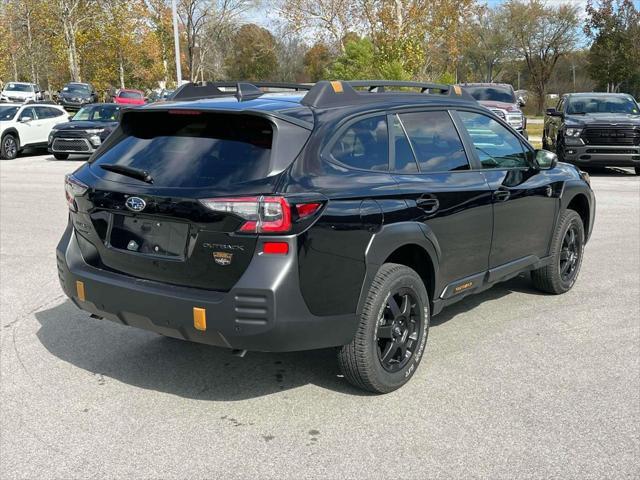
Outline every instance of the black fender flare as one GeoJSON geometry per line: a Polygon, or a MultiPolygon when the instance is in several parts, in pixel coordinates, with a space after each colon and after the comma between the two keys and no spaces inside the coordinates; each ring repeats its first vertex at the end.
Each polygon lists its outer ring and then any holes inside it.
{"type": "Polygon", "coordinates": [[[356,312],[359,317],[362,310],[368,291],[379,268],[392,253],[403,246],[416,245],[422,248],[429,257],[433,266],[435,283],[432,287],[436,297],[438,287],[437,274],[441,252],[436,236],[425,224],[416,222],[400,222],[395,224],[385,225],[371,237],[365,253],[365,275],[356,312]]]}
{"type": "Polygon", "coordinates": [[[560,204],[558,214],[556,218],[555,226],[557,229],[557,223],[560,216],[560,213],[565,211],[577,196],[582,195],[586,200],[588,208],[585,229],[586,240],[588,240],[591,234],[593,227],[595,212],[595,197],[592,191],[580,180],[571,180],[565,182],[560,196],[560,204]]]}

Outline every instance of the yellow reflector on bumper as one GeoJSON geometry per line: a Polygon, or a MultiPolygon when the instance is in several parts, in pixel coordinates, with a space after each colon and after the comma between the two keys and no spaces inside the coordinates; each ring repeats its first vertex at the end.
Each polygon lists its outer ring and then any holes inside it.
{"type": "Polygon", "coordinates": [[[193,314],[194,328],[198,330],[205,331],[207,327],[206,322],[206,310],[203,308],[193,307],[193,314]]]}
{"type": "Polygon", "coordinates": [[[84,283],[81,281],[76,281],[76,286],[77,296],[81,301],[85,301],[85,292],[84,283]]]}

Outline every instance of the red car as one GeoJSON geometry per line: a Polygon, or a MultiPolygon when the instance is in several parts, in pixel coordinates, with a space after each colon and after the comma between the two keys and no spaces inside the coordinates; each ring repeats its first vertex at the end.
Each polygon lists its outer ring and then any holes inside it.
{"type": "Polygon", "coordinates": [[[131,89],[120,89],[114,99],[115,104],[128,105],[144,105],[145,103],[144,95],[142,91],[131,89]]]}

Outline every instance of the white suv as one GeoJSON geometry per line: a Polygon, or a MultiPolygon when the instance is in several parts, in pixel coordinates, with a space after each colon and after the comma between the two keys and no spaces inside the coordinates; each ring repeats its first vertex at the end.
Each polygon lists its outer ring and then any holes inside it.
{"type": "Polygon", "coordinates": [[[20,82],[8,82],[0,94],[0,102],[10,102],[23,103],[31,100],[34,101],[43,100],[43,93],[38,85],[32,83],[20,82]]]}
{"type": "Polygon", "coordinates": [[[14,159],[21,150],[26,147],[46,147],[49,135],[54,125],[68,121],[68,113],[60,106],[52,104],[37,104],[33,103],[23,104],[12,103],[8,104],[4,103],[0,105],[0,159],[14,159]]]}

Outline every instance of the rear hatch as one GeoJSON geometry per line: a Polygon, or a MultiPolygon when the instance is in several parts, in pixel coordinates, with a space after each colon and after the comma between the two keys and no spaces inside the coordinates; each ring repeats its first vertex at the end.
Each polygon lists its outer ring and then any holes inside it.
{"type": "Polygon", "coordinates": [[[294,160],[309,136],[309,130],[280,119],[253,114],[176,110],[143,110],[126,112],[119,127],[109,138],[97,156],[72,177],[88,187],[85,193],[72,199],[72,216],[84,258],[95,266],[136,277],[184,286],[226,291],[234,285],[247,267],[255,251],[258,235],[247,220],[237,213],[237,208],[250,208],[252,200],[259,200],[274,192],[281,174],[294,160]],[[225,201],[230,199],[235,204],[232,209],[225,201]]]}

